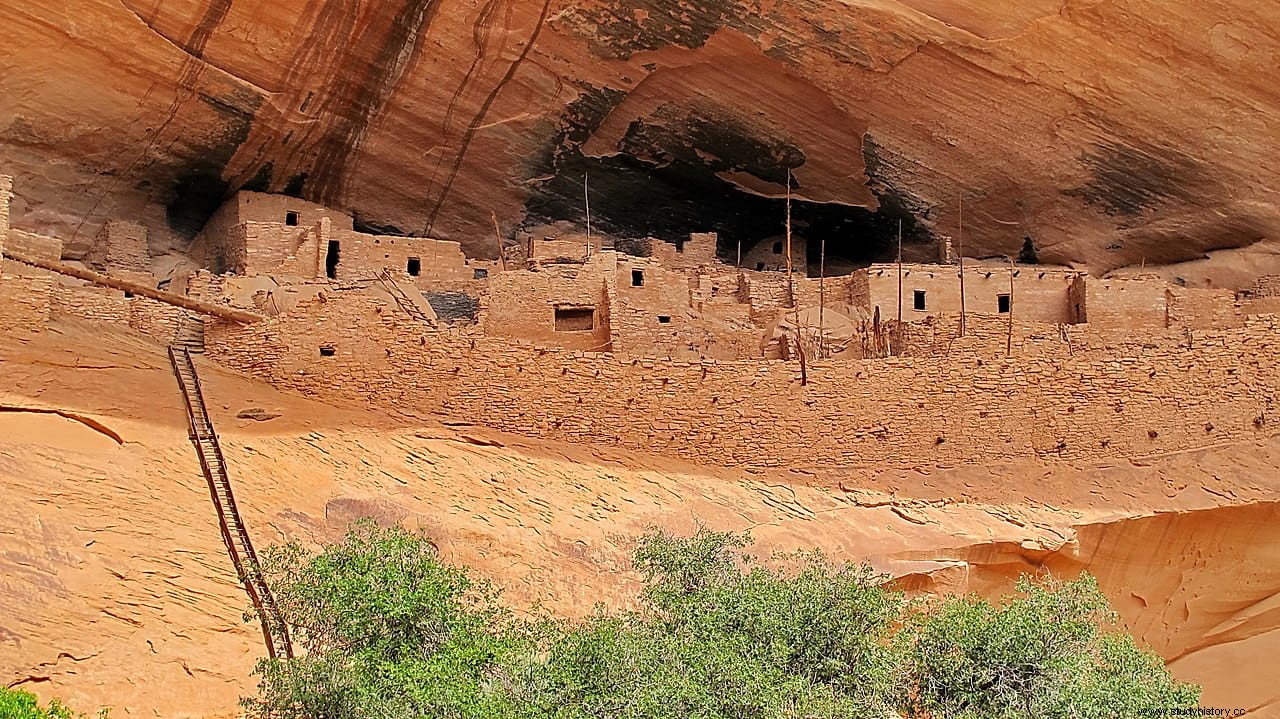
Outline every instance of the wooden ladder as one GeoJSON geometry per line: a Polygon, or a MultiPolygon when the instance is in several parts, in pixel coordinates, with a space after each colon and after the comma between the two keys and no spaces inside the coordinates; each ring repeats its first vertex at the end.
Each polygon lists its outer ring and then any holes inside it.
{"type": "Polygon", "coordinates": [[[175,343],[169,346],[168,355],[183,395],[189,422],[189,437],[196,449],[217,513],[222,536],[238,576],[259,617],[270,658],[291,658],[293,654],[287,627],[266,582],[247,530],[238,512],[221,447],[207,411],[195,365],[188,346],[175,343]]]}
{"type": "Polygon", "coordinates": [[[389,270],[385,268],[378,273],[377,278],[384,288],[392,297],[400,307],[404,311],[413,318],[434,327],[434,321],[420,309],[418,305],[409,297],[399,285],[391,274],[389,270]]]}
{"type": "Polygon", "coordinates": [[[175,330],[175,334],[172,344],[185,348],[192,354],[204,354],[204,323],[203,318],[184,313],[180,317],[175,330]]]}

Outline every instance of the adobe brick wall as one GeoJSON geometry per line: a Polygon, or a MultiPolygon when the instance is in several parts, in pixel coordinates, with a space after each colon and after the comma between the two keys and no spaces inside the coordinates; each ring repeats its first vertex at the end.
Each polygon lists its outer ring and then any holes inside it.
{"type": "Polygon", "coordinates": [[[23,272],[24,265],[13,262],[0,260],[0,335],[14,336],[42,332],[47,328],[50,315],[50,301],[52,278],[46,274],[33,274],[23,272]]]}
{"type": "Polygon", "coordinates": [[[602,351],[609,349],[611,338],[611,314],[608,299],[617,270],[617,253],[596,253],[587,264],[544,264],[535,271],[498,273],[490,277],[487,304],[482,321],[485,332],[489,337],[536,342],[550,347],[602,351]],[[594,329],[590,331],[555,331],[555,311],[557,307],[595,307],[594,329]]]}
{"type": "Polygon", "coordinates": [[[50,314],[54,317],[69,317],[95,322],[127,326],[159,342],[166,343],[172,340],[184,311],[174,306],[144,297],[125,297],[122,291],[102,287],[53,285],[50,295],[50,314]]]}
{"type": "Polygon", "coordinates": [[[717,260],[716,255],[718,237],[717,233],[692,233],[688,239],[674,243],[651,239],[649,249],[650,255],[667,267],[683,269],[691,269],[714,264],[717,260]]]}
{"type": "Polygon", "coordinates": [[[1270,432],[1278,420],[1269,413],[1280,393],[1278,324],[1275,317],[1252,318],[1241,328],[1199,332],[1192,338],[1154,337],[1115,342],[1085,341],[1078,348],[1050,338],[1022,343],[1014,357],[1001,357],[954,344],[947,356],[810,363],[808,386],[800,386],[797,364],[772,361],[653,360],[548,348],[484,336],[476,328],[432,331],[382,304],[355,293],[336,293],[321,301],[306,302],[282,317],[248,327],[211,326],[206,345],[212,358],[281,386],[334,401],[357,399],[462,417],[503,430],[564,441],[605,443],[720,465],[901,465],[1039,459],[1083,460],[1173,451],[1270,432]],[[335,347],[335,357],[320,357],[320,345],[335,347]]]}
{"type": "MultiPolygon", "coordinates": [[[[1014,266],[1013,312],[1016,317],[1042,323],[1067,323],[1073,321],[1069,308],[1069,288],[1080,272],[1024,266],[1014,266]]],[[[904,322],[912,322],[928,316],[960,312],[959,265],[934,265],[904,264],[902,283],[902,314],[904,322]],[[925,292],[926,307],[923,311],[914,309],[914,293],[917,289],[925,292]]],[[[965,267],[965,311],[969,314],[998,314],[998,296],[1010,294],[1010,269],[1006,266],[976,264],[965,267]]],[[[875,264],[866,270],[870,308],[879,306],[882,319],[896,319],[898,310],[898,269],[896,264],[875,264]]]]}
{"type": "Polygon", "coordinates": [[[617,255],[616,291],[611,306],[612,351],[620,355],[658,357],[733,359],[760,356],[761,330],[751,321],[751,307],[740,302],[737,276],[705,274],[701,271],[669,269],[664,259],[617,255]],[[640,285],[636,286],[636,271],[640,273],[640,285]]]}
{"type": "Polygon", "coordinates": [[[147,229],[139,223],[114,219],[106,222],[94,239],[83,259],[85,263],[94,269],[111,274],[122,271],[149,272],[151,267],[150,254],[147,242],[147,229]]]}
{"type": "Polygon", "coordinates": [[[1236,294],[1233,290],[1169,286],[1166,290],[1166,302],[1167,324],[1169,328],[1206,329],[1239,327],[1243,321],[1243,314],[1236,298],[1236,294]]]}
{"type": "Polygon", "coordinates": [[[339,282],[371,278],[384,268],[390,269],[400,282],[415,285],[422,289],[437,289],[474,281],[474,271],[468,264],[460,243],[426,238],[380,236],[335,229],[331,237],[326,237],[319,249],[321,256],[321,273],[317,276],[323,276],[323,257],[327,250],[327,239],[339,241],[339,263],[336,269],[339,282]],[[408,262],[410,257],[419,259],[420,274],[412,278],[408,273],[408,262]]]}
{"type": "MultiPolygon", "coordinates": [[[[785,272],[787,264],[785,238],[777,237],[760,241],[750,248],[744,247],[740,267],[745,270],[760,271],[785,272]],[[775,246],[779,251],[775,252],[775,246]]],[[[791,251],[793,276],[805,277],[807,269],[806,243],[803,238],[793,235],[791,251]]],[[[733,254],[736,262],[736,247],[733,254]]]]}
{"type": "Polygon", "coordinates": [[[54,261],[61,261],[63,243],[61,239],[10,228],[7,243],[7,247],[39,259],[54,261]]]}
{"type": "Polygon", "coordinates": [[[0,261],[3,260],[4,251],[10,235],[10,208],[12,193],[13,177],[5,175],[0,175],[0,261]]]}
{"type": "Polygon", "coordinates": [[[312,227],[324,219],[328,219],[336,231],[352,231],[355,224],[351,215],[322,205],[283,195],[241,191],[219,209],[219,213],[225,212],[228,216],[225,221],[230,226],[248,222],[286,225],[287,214],[292,211],[298,215],[297,227],[312,227]]]}
{"type": "Polygon", "coordinates": [[[1139,275],[1103,278],[1089,277],[1085,283],[1085,309],[1089,324],[1096,328],[1121,333],[1166,327],[1168,322],[1166,289],[1168,284],[1157,275],[1144,274],[1139,275]]]}

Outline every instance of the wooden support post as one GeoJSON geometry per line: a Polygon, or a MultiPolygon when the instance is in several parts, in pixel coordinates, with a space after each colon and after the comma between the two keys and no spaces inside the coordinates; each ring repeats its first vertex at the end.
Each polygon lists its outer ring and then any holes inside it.
{"type": "Polygon", "coordinates": [[[820,239],[820,273],[819,296],[820,303],[819,314],[819,340],[818,344],[819,348],[818,355],[819,360],[826,357],[825,348],[825,235],[820,239]]]}
{"type": "Polygon", "coordinates": [[[586,217],[586,226],[587,242],[586,255],[589,260],[591,254],[591,220],[589,200],[588,181],[589,174],[584,172],[584,201],[586,217]]]}
{"type": "Polygon", "coordinates": [[[898,241],[897,264],[898,286],[897,321],[900,330],[903,319],[903,275],[902,252],[902,220],[899,218],[898,229],[898,241]]]}
{"type": "Polygon", "coordinates": [[[960,306],[960,315],[959,336],[965,336],[966,328],[965,294],[964,275],[963,219],[963,193],[961,193],[959,200],[959,221],[958,244],[959,266],[960,306]]]}
{"type": "Polygon", "coordinates": [[[495,212],[491,211],[491,217],[494,225],[500,269],[504,271],[506,270],[503,241],[499,223],[495,212]]]}
{"type": "Polygon", "coordinates": [[[786,179],[785,224],[785,238],[786,268],[789,294],[792,306],[796,307],[796,303],[792,275],[793,270],[792,263],[791,205],[791,171],[788,167],[786,179]]]}
{"type": "Polygon", "coordinates": [[[1014,261],[1011,257],[1007,257],[1010,267],[1010,286],[1008,314],[1008,329],[1006,347],[1006,355],[1011,357],[1011,347],[1013,328],[1014,296],[1015,284],[1015,266],[1014,261]]]}

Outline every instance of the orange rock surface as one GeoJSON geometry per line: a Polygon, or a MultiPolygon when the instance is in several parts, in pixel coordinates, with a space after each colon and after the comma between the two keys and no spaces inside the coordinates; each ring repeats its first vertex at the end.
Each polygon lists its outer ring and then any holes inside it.
{"type": "MultiPolygon", "coordinates": [[[[1251,717],[1280,716],[1280,669],[1270,659],[1280,642],[1277,499],[1280,438],[1130,462],[1080,466],[997,466],[815,474],[711,470],[659,457],[533,441],[430,417],[379,414],[359,406],[336,407],[290,395],[201,361],[201,377],[232,473],[242,514],[260,546],[290,538],[319,543],[336,537],[357,517],[370,516],[423,529],[451,561],[469,564],[498,583],[517,606],[541,601],[563,615],[582,615],[597,601],[617,606],[634,596],[637,578],[625,569],[630,539],[651,524],[689,531],[698,519],[717,529],[753,530],[759,552],[821,547],[839,559],[868,560],[910,590],[1000,592],[1020,573],[1047,569],[1067,576],[1084,568],[1096,574],[1130,630],[1170,661],[1175,675],[1205,685],[1205,706],[1249,708],[1251,717]]],[[[7,511],[0,513],[0,682],[86,707],[111,706],[115,717],[234,717],[237,697],[253,691],[252,666],[264,648],[255,626],[241,621],[246,603],[219,537],[209,496],[186,432],[180,396],[162,348],[138,337],[62,321],[46,335],[0,346],[0,491],[7,511]]]]}
{"type": "MultiPolygon", "coordinates": [[[[471,254],[491,254],[489,212],[496,211],[504,227],[583,217],[583,175],[590,175],[596,226],[626,237],[713,229],[752,242],[779,229],[786,168],[794,168],[804,234],[831,236],[833,255],[882,256],[898,216],[907,219],[909,254],[929,254],[936,233],[958,234],[960,194],[965,194],[966,250],[975,255],[1014,253],[1032,236],[1044,262],[1075,261],[1102,268],[1197,259],[1207,251],[1269,244],[1277,238],[1275,115],[1280,108],[1274,69],[1280,56],[1280,6],[1243,0],[1016,0],[862,0],[852,3],[664,0],[416,0],[252,3],[229,0],[66,0],[60,3],[0,0],[0,167],[19,175],[16,226],[56,233],[77,253],[108,216],[146,219],[156,246],[184,244],[227,192],[242,187],[291,192],[354,212],[362,224],[460,240],[471,254]]],[[[1267,252],[1261,271],[1277,271],[1280,261],[1267,252]]]]}

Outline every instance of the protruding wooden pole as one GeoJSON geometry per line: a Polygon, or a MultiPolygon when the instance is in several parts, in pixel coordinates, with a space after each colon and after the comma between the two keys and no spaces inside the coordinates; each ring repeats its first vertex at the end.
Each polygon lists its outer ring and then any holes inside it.
{"type": "Polygon", "coordinates": [[[791,171],[789,167],[787,170],[787,180],[785,210],[785,240],[786,266],[789,296],[794,307],[796,304],[792,274],[793,270],[792,265],[792,244],[791,221],[791,171]]]}
{"type": "Polygon", "coordinates": [[[820,240],[820,272],[819,295],[820,304],[819,313],[819,359],[825,358],[825,234],[820,240]]]}
{"type": "Polygon", "coordinates": [[[589,174],[584,172],[584,202],[586,217],[586,225],[587,243],[586,254],[589,259],[591,255],[591,220],[589,200],[588,180],[589,174]]]}
{"type": "Polygon", "coordinates": [[[491,217],[494,225],[500,269],[505,272],[506,268],[504,254],[503,240],[498,220],[495,212],[491,211],[491,217]]]}
{"type": "Polygon", "coordinates": [[[248,324],[262,321],[266,318],[257,314],[213,303],[201,301],[155,289],[147,285],[117,278],[57,262],[29,256],[22,252],[8,248],[6,252],[6,258],[42,269],[83,280],[98,285],[120,290],[195,312],[242,324],[248,324]]]}
{"type": "Polygon", "coordinates": [[[1008,314],[1008,329],[1006,347],[1006,355],[1011,356],[1011,347],[1013,328],[1014,295],[1015,285],[1015,266],[1014,261],[1011,257],[1007,257],[1010,267],[1010,286],[1008,314]]]}
{"type": "Polygon", "coordinates": [[[897,322],[900,329],[903,319],[903,276],[902,253],[902,220],[899,218],[898,229],[897,275],[898,285],[897,322]]]}
{"type": "Polygon", "coordinates": [[[960,306],[960,317],[959,334],[961,337],[965,336],[966,328],[965,294],[964,275],[963,222],[963,193],[961,193],[959,200],[959,221],[958,244],[959,266],[960,306]]]}

